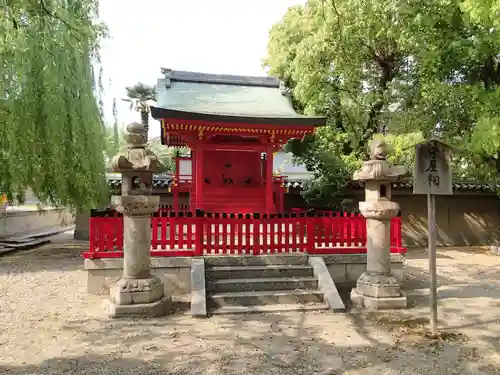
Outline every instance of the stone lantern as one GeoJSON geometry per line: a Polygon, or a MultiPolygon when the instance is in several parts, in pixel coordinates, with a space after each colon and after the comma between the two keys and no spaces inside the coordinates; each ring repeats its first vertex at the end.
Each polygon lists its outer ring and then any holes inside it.
{"type": "Polygon", "coordinates": [[[164,296],[163,282],[157,277],[150,274],[151,222],[151,215],[158,210],[159,202],[159,196],[152,196],[152,187],[153,173],[161,172],[165,170],[154,153],[146,147],[147,138],[144,134],[144,127],[138,123],[132,123],[127,126],[127,133],[124,137],[126,144],[111,161],[111,170],[122,173],[122,181],[121,196],[112,196],[111,201],[112,205],[123,215],[124,227],[123,242],[124,250],[122,278],[110,289],[110,300],[108,313],[111,317],[132,316],[156,316],[165,315],[171,305],[171,299],[164,296]]]}
{"type": "Polygon", "coordinates": [[[387,160],[386,142],[378,138],[370,143],[370,160],[364,163],[363,167],[354,173],[353,179],[364,182],[365,188],[365,201],[359,202],[359,207],[362,214],[366,219],[367,232],[367,262],[366,271],[358,278],[356,288],[351,291],[351,300],[356,307],[364,307],[370,309],[388,309],[405,308],[407,304],[406,296],[402,295],[398,281],[391,273],[390,254],[390,219],[398,215],[399,205],[391,200],[391,183],[401,180],[408,176],[408,172],[403,166],[392,166],[387,160]]]}

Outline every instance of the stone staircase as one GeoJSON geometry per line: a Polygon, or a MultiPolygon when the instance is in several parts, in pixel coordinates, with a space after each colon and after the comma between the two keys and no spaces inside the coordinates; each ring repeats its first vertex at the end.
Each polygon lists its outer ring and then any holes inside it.
{"type": "MultiPolygon", "coordinates": [[[[299,311],[310,310],[326,310],[333,307],[324,298],[325,291],[321,289],[317,273],[306,255],[271,255],[267,256],[240,256],[206,257],[205,264],[206,307],[210,314],[261,312],[299,311]]],[[[344,307],[339,296],[337,300],[333,299],[334,310],[343,310],[344,307]]],[[[328,275],[332,285],[338,295],[330,276],[328,275]]]]}

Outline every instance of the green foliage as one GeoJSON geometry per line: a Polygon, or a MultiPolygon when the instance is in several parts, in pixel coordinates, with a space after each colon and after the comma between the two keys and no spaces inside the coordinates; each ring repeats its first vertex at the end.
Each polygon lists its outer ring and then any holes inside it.
{"type": "Polygon", "coordinates": [[[39,200],[55,205],[69,206],[83,209],[97,206],[105,197],[106,188],[102,152],[104,148],[101,112],[99,105],[101,88],[98,67],[98,48],[100,39],[105,36],[106,28],[94,23],[98,7],[97,0],[8,0],[1,10],[0,27],[0,121],[2,132],[0,139],[0,190],[6,193],[11,201],[15,197],[22,200],[24,190],[30,187],[39,200]]]}
{"type": "Polygon", "coordinates": [[[187,150],[182,148],[168,147],[161,144],[161,138],[158,137],[151,140],[148,143],[149,148],[156,154],[159,160],[166,168],[165,172],[170,173],[176,172],[175,171],[176,164],[174,159],[187,150]]]}
{"type": "Polygon", "coordinates": [[[131,106],[130,108],[134,109],[140,113],[141,117],[141,122],[144,128],[144,132],[147,138],[149,130],[149,117],[150,109],[149,102],[156,100],[156,87],[147,85],[140,82],[132,86],[125,88],[127,98],[122,100],[130,102],[131,106]]]}
{"type": "Polygon", "coordinates": [[[111,159],[116,155],[125,144],[124,136],[125,132],[125,125],[115,122],[113,127],[105,126],[104,133],[105,133],[104,142],[104,158],[106,167],[110,163],[111,159]]]}
{"type": "Polygon", "coordinates": [[[146,85],[146,84],[140,82],[132,86],[125,88],[126,94],[128,99],[133,100],[138,100],[141,104],[151,100],[155,101],[156,91],[155,87],[146,85]]]}
{"type": "Polygon", "coordinates": [[[271,29],[266,64],[270,73],[284,80],[293,90],[297,110],[306,114],[322,114],[329,118],[328,125],[302,143],[295,141],[286,147],[315,174],[315,181],[310,184],[319,188],[305,191],[307,197],[317,199],[318,191],[325,190],[324,199],[329,202],[329,186],[342,187],[340,181],[348,179],[360,160],[367,158],[367,143],[378,134],[384,134],[394,149],[393,159],[411,168],[413,155],[412,144],[428,136],[437,136],[452,144],[462,147],[468,151],[456,159],[456,175],[461,178],[493,179],[500,174],[499,112],[500,62],[498,55],[500,48],[500,29],[498,1],[418,0],[309,0],[305,5],[290,8],[284,18],[271,29]]]}

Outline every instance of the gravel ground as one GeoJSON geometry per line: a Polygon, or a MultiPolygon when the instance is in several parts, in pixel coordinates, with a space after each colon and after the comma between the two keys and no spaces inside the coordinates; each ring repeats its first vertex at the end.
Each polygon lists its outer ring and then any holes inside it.
{"type": "Polygon", "coordinates": [[[500,256],[490,255],[478,249],[457,248],[439,250],[438,260],[439,288],[439,316],[446,333],[441,339],[433,340],[424,337],[428,301],[425,280],[427,263],[425,251],[412,250],[407,264],[408,276],[404,287],[416,291],[411,298],[412,309],[397,312],[341,314],[318,312],[231,316],[216,316],[205,319],[193,319],[182,312],[189,306],[180,300],[176,315],[159,319],[110,321],[103,314],[102,306],[103,296],[88,295],[85,290],[86,277],[79,254],[84,244],[68,240],[67,236],[61,236],[53,243],[37,250],[16,253],[0,258],[0,374],[80,374],[84,375],[169,374],[309,374],[500,374],[500,256]]]}

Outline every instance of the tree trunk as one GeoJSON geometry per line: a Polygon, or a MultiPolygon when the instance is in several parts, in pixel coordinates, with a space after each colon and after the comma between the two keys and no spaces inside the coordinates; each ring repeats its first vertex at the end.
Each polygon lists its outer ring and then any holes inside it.
{"type": "Polygon", "coordinates": [[[79,240],[89,240],[89,222],[90,216],[88,212],[78,212],[76,215],[75,226],[74,235],[74,239],[79,240]]]}
{"type": "Polygon", "coordinates": [[[149,127],[149,112],[145,111],[141,111],[140,113],[141,117],[141,124],[142,124],[144,128],[144,133],[147,141],[148,137],[149,127]]]}

